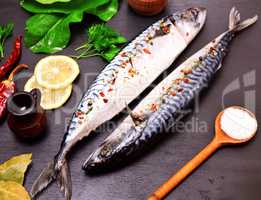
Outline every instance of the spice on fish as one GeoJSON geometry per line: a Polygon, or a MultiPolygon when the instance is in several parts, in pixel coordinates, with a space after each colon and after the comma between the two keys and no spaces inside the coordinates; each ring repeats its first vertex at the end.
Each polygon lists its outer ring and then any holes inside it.
{"type": "Polygon", "coordinates": [[[137,70],[135,68],[131,67],[128,71],[128,74],[132,77],[133,77],[137,74],[137,70]]]}
{"type": "Polygon", "coordinates": [[[158,107],[159,106],[155,103],[152,103],[150,109],[150,110],[154,112],[157,111],[158,107]]]}
{"type": "Polygon", "coordinates": [[[100,92],[99,93],[101,97],[105,97],[105,95],[102,91],[100,92]]]}
{"type": "Polygon", "coordinates": [[[144,48],[143,51],[147,54],[151,54],[150,50],[148,48],[144,48]]]}

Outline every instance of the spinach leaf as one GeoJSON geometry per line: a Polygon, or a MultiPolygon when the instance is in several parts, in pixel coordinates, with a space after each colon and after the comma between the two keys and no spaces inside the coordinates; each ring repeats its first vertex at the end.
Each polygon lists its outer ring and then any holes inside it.
{"type": "Polygon", "coordinates": [[[27,47],[30,47],[34,45],[39,41],[40,41],[45,34],[57,23],[57,21],[61,19],[62,17],[62,15],[49,14],[36,14],[27,20],[26,23],[25,33],[24,40],[27,47]]]}
{"type": "MultiPolygon", "coordinates": [[[[79,12],[83,12],[87,11],[87,13],[88,13],[100,7],[100,6],[107,5],[107,7],[104,7],[105,10],[108,9],[108,5],[106,4],[110,2],[110,0],[75,0],[65,3],[58,2],[53,4],[47,5],[41,4],[37,2],[34,0],[21,0],[20,3],[21,7],[22,7],[29,12],[36,13],[60,13],[69,14],[76,11],[79,12]]],[[[101,12],[96,12],[98,17],[102,16],[101,12]]]]}
{"type": "Polygon", "coordinates": [[[35,0],[38,2],[42,4],[51,4],[57,2],[68,2],[72,0],[35,0]]]}
{"type": "Polygon", "coordinates": [[[66,47],[69,42],[71,34],[69,27],[70,23],[81,22],[83,17],[83,12],[74,12],[67,16],[61,16],[49,14],[42,14],[36,15],[30,18],[26,24],[26,28],[25,41],[27,46],[35,53],[54,53],[59,51],[66,47]],[[36,24],[37,21],[37,26],[36,24]],[[32,36],[32,41],[31,39],[32,36]]]}
{"type": "Polygon", "coordinates": [[[104,21],[107,21],[111,19],[117,12],[119,6],[118,4],[118,0],[111,0],[111,1],[104,5],[100,6],[95,9],[86,9],[85,12],[89,14],[92,14],[97,16],[104,21]]]}

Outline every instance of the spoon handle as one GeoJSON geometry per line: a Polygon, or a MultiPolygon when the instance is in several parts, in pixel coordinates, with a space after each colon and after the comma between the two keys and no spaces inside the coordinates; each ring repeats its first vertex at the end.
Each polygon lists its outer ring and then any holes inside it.
{"type": "Polygon", "coordinates": [[[198,154],[190,161],[179,171],[168,180],[153,193],[148,199],[149,200],[160,200],[164,198],[169,192],[175,188],[189,175],[198,167],[210,156],[221,146],[217,139],[215,139],[198,154]]]}

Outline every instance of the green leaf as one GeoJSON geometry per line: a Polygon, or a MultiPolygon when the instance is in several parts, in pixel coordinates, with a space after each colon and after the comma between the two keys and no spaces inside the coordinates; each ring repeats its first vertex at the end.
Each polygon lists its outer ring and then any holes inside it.
{"type": "Polygon", "coordinates": [[[11,36],[14,28],[14,24],[13,23],[9,23],[5,26],[0,26],[0,59],[4,57],[4,44],[7,38],[11,36]]]}
{"type": "Polygon", "coordinates": [[[99,55],[100,56],[101,56],[108,61],[111,61],[120,50],[120,48],[116,46],[116,45],[124,43],[127,41],[125,37],[121,36],[118,32],[114,30],[110,27],[104,24],[95,24],[97,25],[93,25],[87,30],[88,38],[87,42],[75,50],[77,51],[81,51],[79,55],[74,57],[78,59],[82,58],[86,58],[99,55]]]}
{"type": "Polygon", "coordinates": [[[67,46],[70,40],[71,32],[69,27],[71,23],[81,22],[83,17],[83,12],[74,12],[67,16],[62,17],[58,17],[50,14],[41,14],[41,16],[37,16],[37,15],[32,17],[27,24],[26,29],[25,39],[26,43],[34,53],[54,53],[60,51],[67,46]],[[38,21],[38,26],[35,25],[36,21],[30,24],[30,20],[34,21],[37,19],[42,19],[42,21],[38,21]],[[30,38],[33,34],[33,39],[30,43],[30,38]],[[45,24],[46,27],[41,26],[40,24],[45,24]],[[41,30],[35,30],[37,29],[43,29],[41,30]],[[35,31],[38,31],[36,35],[35,31]],[[47,29],[48,26],[48,31],[47,29]]]}
{"type": "Polygon", "coordinates": [[[116,47],[118,46],[112,45],[110,48],[103,53],[101,54],[103,58],[107,60],[109,62],[117,55],[120,50],[120,48],[116,47]]]}
{"type": "Polygon", "coordinates": [[[12,181],[16,182],[20,184],[23,184],[24,179],[24,175],[27,169],[27,168],[31,162],[32,154],[24,154],[22,155],[13,157],[7,161],[0,165],[0,181],[12,181]]]}
{"type": "Polygon", "coordinates": [[[84,12],[98,16],[101,20],[107,21],[113,17],[117,12],[118,8],[118,0],[72,0],[69,2],[58,2],[51,4],[42,4],[33,0],[20,0],[20,4],[23,8],[29,12],[36,13],[60,13],[69,14],[76,11],[81,12],[79,11],[84,12]]]}
{"type": "Polygon", "coordinates": [[[25,43],[27,47],[30,47],[34,45],[39,41],[40,41],[43,36],[62,18],[62,15],[48,14],[37,14],[33,16],[26,21],[25,35],[24,37],[25,43]]]}
{"type": "Polygon", "coordinates": [[[21,7],[22,7],[29,12],[36,13],[60,13],[69,14],[76,11],[80,11],[84,12],[86,10],[92,10],[109,2],[111,0],[75,0],[65,3],[58,2],[53,4],[48,5],[44,5],[39,3],[34,0],[21,0],[20,3],[21,7]]]}
{"type": "Polygon", "coordinates": [[[35,0],[38,2],[42,4],[51,4],[57,2],[68,2],[72,0],[35,0]]]}
{"type": "Polygon", "coordinates": [[[122,44],[127,42],[127,39],[125,37],[121,36],[116,36],[118,37],[111,38],[111,43],[114,44],[122,44]]]}
{"type": "Polygon", "coordinates": [[[118,0],[111,0],[111,1],[103,5],[98,7],[95,9],[86,9],[85,12],[89,14],[92,14],[97,16],[104,21],[108,21],[109,20],[117,13],[119,5],[118,4],[118,0]]]}

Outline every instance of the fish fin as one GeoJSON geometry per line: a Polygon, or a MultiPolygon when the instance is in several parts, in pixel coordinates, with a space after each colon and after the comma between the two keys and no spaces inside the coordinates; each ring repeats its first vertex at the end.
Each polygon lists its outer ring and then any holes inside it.
{"type": "Polygon", "coordinates": [[[137,118],[137,117],[132,111],[128,105],[129,104],[125,103],[127,113],[129,114],[134,124],[137,125],[140,123],[138,119],[137,118]]]}
{"type": "Polygon", "coordinates": [[[34,199],[36,195],[42,191],[44,189],[52,182],[56,179],[57,173],[55,169],[54,163],[54,159],[53,161],[49,162],[47,167],[43,170],[39,176],[33,184],[33,185],[30,192],[32,199],[34,199]]]}
{"type": "Polygon", "coordinates": [[[239,11],[235,8],[237,7],[233,7],[230,12],[229,21],[229,30],[232,31],[237,32],[242,30],[250,26],[255,23],[258,19],[258,15],[256,15],[253,17],[245,20],[241,22],[240,15],[239,11]]]}
{"type": "Polygon", "coordinates": [[[71,177],[69,168],[68,164],[66,160],[65,159],[62,165],[60,170],[57,175],[58,184],[65,197],[66,200],[71,200],[72,192],[72,188],[71,177]]]}

